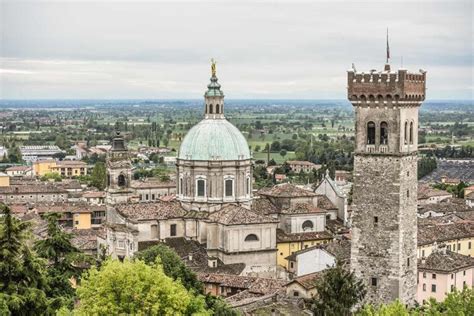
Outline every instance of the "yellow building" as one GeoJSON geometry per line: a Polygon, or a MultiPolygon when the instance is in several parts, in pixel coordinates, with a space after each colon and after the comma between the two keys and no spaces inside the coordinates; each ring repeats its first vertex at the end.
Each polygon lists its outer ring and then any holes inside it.
{"type": "Polygon", "coordinates": [[[277,260],[277,264],[288,269],[288,262],[285,258],[297,251],[313,246],[320,244],[324,244],[329,242],[333,240],[333,235],[326,231],[319,232],[315,232],[293,233],[294,234],[285,233],[282,229],[277,229],[277,247],[278,251],[277,260]]]}
{"type": "Polygon", "coordinates": [[[460,222],[453,222],[445,224],[419,226],[418,231],[418,248],[417,252],[418,258],[428,257],[439,244],[443,244],[447,245],[447,249],[460,254],[472,257],[474,257],[474,226],[472,222],[458,221],[460,222]]]}
{"type": "Polygon", "coordinates": [[[10,185],[10,178],[7,174],[0,172],[0,187],[9,187],[10,185]]]}
{"type": "Polygon", "coordinates": [[[88,167],[86,163],[81,161],[65,161],[45,160],[41,160],[33,163],[33,168],[35,176],[43,176],[48,173],[57,173],[64,177],[70,177],[87,175],[88,171],[88,167]]]}
{"type": "Polygon", "coordinates": [[[92,215],[90,211],[88,210],[84,210],[86,211],[74,213],[73,218],[73,227],[76,229],[90,229],[92,226],[92,215]]]}
{"type": "Polygon", "coordinates": [[[52,160],[41,160],[33,163],[33,171],[35,176],[43,176],[48,173],[51,173],[52,171],[52,167],[55,166],[56,166],[56,161],[52,160]]]}
{"type": "Polygon", "coordinates": [[[85,203],[41,203],[35,204],[35,210],[38,214],[53,213],[63,214],[59,221],[63,226],[81,230],[84,229],[88,229],[100,227],[105,220],[106,212],[106,207],[101,205],[92,205],[85,203]]]}

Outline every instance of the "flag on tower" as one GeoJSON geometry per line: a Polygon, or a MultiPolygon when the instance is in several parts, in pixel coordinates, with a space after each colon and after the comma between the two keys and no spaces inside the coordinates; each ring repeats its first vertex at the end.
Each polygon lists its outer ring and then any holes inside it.
{"type": "Polygon", "coordinates": [[[388,35],[388,29],[387,27],[386,44],[386,63],[388,64],[390,56],[389,44],[388,35]]]}

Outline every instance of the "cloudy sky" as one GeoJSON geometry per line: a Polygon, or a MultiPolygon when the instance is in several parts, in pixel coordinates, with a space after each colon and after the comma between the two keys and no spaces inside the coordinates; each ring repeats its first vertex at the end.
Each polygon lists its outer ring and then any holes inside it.
{"type": "Polygon", "coordinates": [[[473,99],[473,1],[452,0],[446,1],[277,1],[189,1],[185,2],[141,1],[42,1],[0,0],[0,99],[48,98],[201,98],[210,76],[209,61],[213,56],[217,61],[218,77],[228,98],[346,98],[346,72],[354,62],[358,71],[382,68],[385,61],[385,39],[387,26],[390,33],[390,48],[393,67],[400,67],[403,55],[403,66],[413,71],[428,70],[428,99],[473,99]]]}

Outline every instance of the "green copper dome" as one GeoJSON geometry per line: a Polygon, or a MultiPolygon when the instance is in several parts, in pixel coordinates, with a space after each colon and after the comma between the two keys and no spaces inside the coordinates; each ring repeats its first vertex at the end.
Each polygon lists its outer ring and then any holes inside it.
{"type": "Polygon", "coordinates": [[[251,158],[247,141],[240,131],[223,117],[222,119],[204,119],[192,128],[187,133],[180,147],[178,158],[186,160],[246,160],[251,158]]]}

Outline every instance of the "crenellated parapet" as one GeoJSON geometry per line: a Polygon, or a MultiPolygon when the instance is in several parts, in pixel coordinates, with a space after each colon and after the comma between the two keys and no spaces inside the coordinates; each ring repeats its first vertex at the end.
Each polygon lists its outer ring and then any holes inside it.
{"type": "Polygon", "coordinates": [[[372,71],[368,73],[359,73],[353,70],[348,70],[348,100],[355,106],[375,106],[379,105],[392,106],[418,106],[425,100],[426,82],[426,72],[422,70],[418,73],[411,73],[404,69],[399,69],[398,72],[391,72],[389,65],[386,65],[386,70],[380,72],[372,71]]]}

